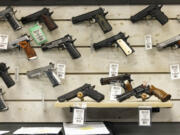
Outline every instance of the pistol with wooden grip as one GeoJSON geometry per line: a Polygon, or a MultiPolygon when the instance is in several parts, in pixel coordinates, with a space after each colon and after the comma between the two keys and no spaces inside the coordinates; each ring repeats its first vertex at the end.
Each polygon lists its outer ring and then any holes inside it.
{"type": "Polygon", "coordinates": [[[25,24],[32,22],[38,21],[40,22],[44,22],[48,29],[51,31],[55,30],[55,29],[59,27],[55,24],[55,23],[51,17],[51,16],[53,13],[54,12],[50,12],[48,8],[43,8],[43,9],[39,11],[25,17],[22,17],[21,20],[22,23],[25,24]]]}
{"type": "Polygon", "coordinates": [[[0,63],[0,77],[1,77],[8,88],[13,87],[11,86],[15,85],[15,83],[13,79],[11,77],[8,72],[9,67],[7,67],[5,63],[0,63]]]}
{"type": "Polygon", "coordinates": [[[45,73],[49,79],[53,86],[54,87],[59,86],[57,85],[61,84],[61,82],[57,75],[53,72],[54,68],[54,64],[53,63],[49,63],[49,65],[44,67],[39,68],[29,71],[27,71],[27,76],[30,78],[35,78],[44,74],[45,73]]]}
{"type": "Polygon", "coordinates": [[[31,47],[30,43],[30,39],[28,35],[27,36],[26,34],[22,36],[13,41],[8,44],[8,49],[19,48],[23,48],[28,58],[28,60],[32,60],[37,58],[37,56],[35,50],[31,47]]]}
{"type": "Polygon", "coordinates": [[[161,11],[162,5],[163,7],[162,3],[161,5],[156,4],[156,5],[154,4],[152,4],[150,5],[144,9],[133,16],[131,16],[130,20],[134,23],[140,20],[141,20],[146,17],[150,15],[150,16],[155,18],[156,19],[163,25],[168,22],[168,17],[161,11]]]}
{"type": "Polygon", "coordinates": [[[101,85],[106,85],[118,82],[121,84],[121,87],[125,88],[125,82],[128,81],[131,85],[131,82],[134,80],[131,79],[131,75],[129,74],[123,74],[121,75],[116,76],[112,77],[102,78],[100,80],[101,85]]]}
{"type": "Polygon", "coordinates": [[[65,35],[65,36],[61,38],[56,40],[42,45],[41,47],[43,51],[46,51],[53,48],[58,48],[67,49],[67,50],[71,56],[73,58],[71,59],[76,59],[80,57],[81,57],[81,55],[77,49],[76,48],[74,44],[74,41],[76,40],[73,40],[71,35],[65,35]]]}
{"type": "Polygon", "coordinates": [[[22,28],[18,21],[17,20],[14,14],[15,14],[15,12],[12,7],[8,6],[9,7],[5,7],[7,8],[1,11],[0,12],[0,18],[8,21],[11,26],[13,29],[13,30],[17,31],[15,30],[20,30],[22,28]]]}
{"type": "Polygon", "coordinates": [[[112,30],[112,28],[108,21],[105,17],[108,13],[107,11],[105,14],[104,9],[100,8],[98,9],[84,14],[74,17],[72,17],[72,23],[75,24],[85,21],[87,21],[92,22],[94,19],[95,24],[97,22],[103,31],[105,33],[106,33],[112,30]]]}
{"type": "Polygon", "coordinates": [[[157,46],[156,46],[159,51],[160,51],[168,47],[170,47],[174,49],[180,48],[180,34],[167,40],[161,43],[157,44],[157,46]]]}
{"type": "Polygon", "coordinates": [[[150,98],[153,94],[155,96],[163,102],[165,102],[169,100],[170,100],[171,96],[172,95],[168,94],[164,91],[160,89],[155,87],[156,86],[151,85],[147,85],[141,84],[143,85],[140,85],[137,87],[133,89],[132,90],[128,89],[130,91],[127,91],[124,93],[120,95],[116,95],[118,96],[116,97],[119,102],[121,102],[133,96],[135,96],[137,98],[142,98],[143,101],[145,101],[145,100],[150,98]]]}
{"type": "Polygon", "coordinates": [[[114,43],[115,45],[116,43],[117,47],[120,47],[126,56],[127,56],[133,53],[134,51],[134,50],[129,44],[127,41],[127,40],[129,36],[126,37],[124,33],[121,32],[119,33],[118,34],[113,36],[109,38],[104,40],[97,43],[95,43],[93,44],[93,48],[96,50],[98,50],[104,47],[112,47],[114,43]]]}
{"type": "Polygon", "coordinates": [[[4,94],[1,88],[0,89],[0,112],[7,111],[8,109],[8,107],[5,102],[3,96],[4,94]]]}
{"type": "Polygon", "coordinates": [[[77,97],[78,98],[82,100],[80,101],[83,101],[85,96],[87,96],[93,99],[97,102],[99,102],[103,100],[104,99],[104,95],[95,90],[94,91],[95,86],[91,86],[90,84],[84,84],[84,85],[68,93],[58,97],[58,101],[61,102],[68,101],[72,99],[77,97]]]}

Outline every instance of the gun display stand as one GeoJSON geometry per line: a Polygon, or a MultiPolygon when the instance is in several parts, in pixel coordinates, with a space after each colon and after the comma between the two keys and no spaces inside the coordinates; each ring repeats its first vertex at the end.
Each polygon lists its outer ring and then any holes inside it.
{"type": "Polygon", "coordinates": [[[64,108],[73,108],[75,104],[80,103],[78,104],[86,103],[87,108],[138,108],[143,106],[147,106],[152,107],[152,112],[159,112],[160,110],[160,108],[171,108],[173,105],[173,103],[169,101],[167,102],[154,101],[138,102],[131,102],[133,101],[125,102],[120,102],[122,103],[116,102],[99,102],[101,103],[93,102],[58,102],[58,100],[55,104],[55,107],[64,108]]]}

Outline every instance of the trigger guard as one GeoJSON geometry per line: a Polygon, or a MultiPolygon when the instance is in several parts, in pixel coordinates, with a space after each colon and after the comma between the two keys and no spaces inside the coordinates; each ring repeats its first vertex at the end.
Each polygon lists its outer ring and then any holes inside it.
{"type": "Polygon", "coordinates": [[[97,23],[95,22],[97,21],[93,18],[94,19],[90,19],[89,22],[91,24],[97,23]]]}

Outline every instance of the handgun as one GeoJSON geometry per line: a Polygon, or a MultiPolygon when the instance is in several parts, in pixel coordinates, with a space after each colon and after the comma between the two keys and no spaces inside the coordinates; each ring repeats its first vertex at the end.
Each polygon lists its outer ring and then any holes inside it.
{"type": "Polygon", "coordinates": [[[71,35],[65,35],[65,36],[61,38],[56,40],[42,45],[41,47],[43,51],[46,51],[53,48],[58,48],[67,49],[67,50],[73,59],[75,59],[81,57],[81,55],[77,49],[76,48],[74,44],[74,41],[76,40],[73,40],[71,35]]]}
{"type": "Polygon", "coordinates": [[[28,35],[26,34],[24,34],[24,35],[11,42],[8,44],[8,48],[7,49],[19,48],[23,48],[28,58],[28,60],[32,60],[37,58],[37,56],[35,50],[31,47],[30,43],[30,39],[28,35]]]}
{"type": "Polygon", "coordinates": [[[105,13],[103,8],[99,8],[99,9],[83,14],[75,17],[72,17],[72,23],[75,24],[85,21],[93,22],[92,21],[94,20],[95,24],[97,22],[103,31],[105,33],[106,33],[112,30],[112,28],[108,21],[105,17],[108,13],[108,12],[105,13]]]}
{"type": "Polygon", "coordinates": [[[134,80],[131,79],[131,75],[129,74],[123,74],[121,75],[116,76],[112,77],[102,78],[100,80],[101,85],[106,85],[111,84],[117,82],[118,82],[122,85],[120,86],[123,87],[126,91],[127,87],[126,89],[126,83],[124,82],[128,81],[131,85],[131,82],[134,80]]]}
{"type": "Polygon", "coordinates": [[[150,5],[144,9],[133,16],[131,16],[130,20],[134,23],[139,21],[148,16],[154,17],[156,19],[163,25],[168,22],[168,18],[161,10],[161,9],[163,5],[162,4],[160,5],[156,4],[152,4],[150,5]]]}
{"type": "Polygon", "coordinates": [[[48,29],[51,31],[55,30],[55,29],[59,27],[55,24],[55,23],[51,17],[51,16],[53,13],[54,12],[50,12],[48,8],[43,8],[43,9],[39,11],[25,17],[22,17],[21,20],[22,23],[25,24],[32,22],[37,22],[35,21],[44,22],[48,29]]]}
{"type": "Polygon", "coordinates": [[[8,109],[8,107],[5,102],[3,96],[4,94],[1,88],[0,89],[0,112],[5,111],[9,110],[8,109]]]}
{"type": "Polygon", "coordinates": [[[109,38],[104,40],[97,43],[95,43],[94,42],[93,47],[95,50],[99,50],[101,48],[106,47],[110,47],[114,45],[112,44],[116,44],[118,48],[119,47],[120,47],[126,56],[127,56],[133,53],[134,51],[134,50],[129,44],[127,41],[127,38],[128,40],[129,36],[126,37],[124,33],[121,32],[119,33],[118,34],[113,36],[109,38]]]}
{"type": "Polygon", "coordinates": [[[85,84],[80,87],[68,93],[58,97],[58,101],[61,102],[68,101],[72,99],[77,97],[78,98],[82,100],[80,101],[84,101],[84,97],[87,96],[93,99],[97,102],[99,102],[103,100],[104,99],[104,95],[95,90],[94,91],[95,86],[91,86],[91,84],[85,84]]]}
{"type": "Polygon", "coordinates": [[[15,83],[13,79],[11,77],[8,72],[9,67],[7,67],[5,63],[0,63],[0,77],[1,77],[8,88],[13,87],[11,86],[15,85],[15,83]]]}
{"type": "Polygon", "coordinates": [[[161,43],[157,44],[157,46],[156,46],[159,51],[160,51],[168,47],[174,48],[175,49],[180,48],[180,34],[167,40],[161,43]]]}
{"type": "Polygon", "coordinates": [[[146,85],[142,84],[140,85],[135,88],[120,95],[116,95],[118,96],[116,97],[119,102],[121,102],[133,96],[135,96],[137,98],[142,98],[143,101],[145,101],[145,100],[150,98],[153,94],[155,96],[163,102],[165,102],[171,99],[171,95],[166,93],[165,91],[155,87],[154,85],[146,85]]]}
{"type": "Polygon", "coordinates": [[[59,85],[60,83],[61,85],[61,81],[60,80],[54,72],[53,70],[54,70],[55,65],[53,63],[49,63],[49,65],[44,67],[39,68],[29,71],[27,71],[27,76],[30,78],[35,78],[44,74],[46,74],[52,84],[53,87],[55,87],[59,85]]]}
{"type": "Polygon", "coordinates": [[[18,21],[17,20],[15,16],[15,12],[12,7],[8,6],[9,7],[5,7],[7,8],[1,11],[0,12],[0,18],[8,21],[11,26],[13,29],[13,30],[17,31],[15,30],[18,30],[22,28],[18,21]]]}

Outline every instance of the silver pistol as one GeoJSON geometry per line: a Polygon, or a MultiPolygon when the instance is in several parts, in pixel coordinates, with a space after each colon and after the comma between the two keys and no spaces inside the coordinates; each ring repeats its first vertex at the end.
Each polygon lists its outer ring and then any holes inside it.
{"type": "Polygon", "coordinates": [[[35,78],[44,74],[45,73],[49,79],[53,86],[54,87],[59,85],[60,83],[61,85],[61,82],[57,75],[53,72],[54,68],[55,67],[53,63],[49,63],[49,65],[44,67],[38,68],[31,71],[27,71],[27,76],[30,78],[35,78]]]}
{"type": "Polygon", "coordinates": [[[15,31],[21,29],[22,28],[18,21],[17,20],[14,14],[15,14],[15,12],[12,7],[7,7],[7,8],[1,11],[0,12],[0,18],[8,21],[11,26],[15,31]]]}
{"type": "Polygon", "coordinates": [[[168,47],[175,48],[175,49],[180,48],[180,34],[176,36],[161,43],[157,44],[157,46],[156,46],[159,51],[161,51],[163,49],[168,47]]]}

